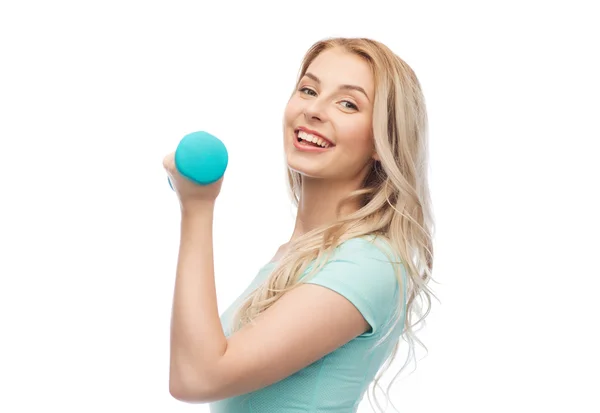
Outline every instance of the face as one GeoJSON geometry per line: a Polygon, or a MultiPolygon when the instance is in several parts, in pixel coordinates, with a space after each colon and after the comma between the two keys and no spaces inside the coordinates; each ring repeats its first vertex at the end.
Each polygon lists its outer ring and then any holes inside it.
{"type": "Polygon", "coordinates": [[[339,49],[328,49],[313,60],[288,103],[284,115],[284,148],[288,165],[291,169],[309,177],[336,180],[361,179],[367,171],[372,160],[376,158],[372,134],[372,118],[374,94],[374,81],[369,64],[358,56],[339,49]]]}

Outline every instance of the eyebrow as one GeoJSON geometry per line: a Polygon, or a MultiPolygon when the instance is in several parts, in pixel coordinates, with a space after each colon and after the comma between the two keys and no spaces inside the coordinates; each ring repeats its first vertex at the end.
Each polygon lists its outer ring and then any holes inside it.
{"type": "MultiPolygon", "coordinates": [[[[364,94],[368,101],[370,101],[370,100],[367,94],[363,88],[359,86],[354,85],[344,84],[345,85],[340,85],[339,89],[342,90],[355,90],[360,92],[364,94]]],[[[309,72],[305,72],[305,76],[310,78],[313,80],[318,84],[322,83],[321,82],[319,78],[313,74],[309,72]]]]}

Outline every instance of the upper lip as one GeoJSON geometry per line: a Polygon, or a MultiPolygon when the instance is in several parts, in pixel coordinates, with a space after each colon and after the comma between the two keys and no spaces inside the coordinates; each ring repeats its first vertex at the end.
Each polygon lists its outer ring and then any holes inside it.
{"type": "Polygon", "coordinates": [[[307,128],[302,126],[299,127],[295,129],[296,132],[300,131],[300,130],[305,132],[319,137],[328,142],[330,145],[334,146],[336,145],[327,138],[318,132],[307,128]]]}

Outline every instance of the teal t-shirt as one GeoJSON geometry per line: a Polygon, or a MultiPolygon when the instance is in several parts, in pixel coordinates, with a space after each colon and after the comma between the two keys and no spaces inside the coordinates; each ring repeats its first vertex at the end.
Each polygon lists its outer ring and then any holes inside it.
{"type": "MultiPolygon", "coordinates": [[[[389,355],[404,329],[405,308],[400,308],[400,290],[392,265],[383,251],[389,246],[372,236],[347,240],[341,244],[320,271],[303,282],[321,285],[339,293],[353,303],[372,328],[313,363],[280,381],[250,393],[210,403],[210,412],[215,413],[289,413],[293,412],[346,413],[355,412],[369,385],[389,355]],[[387,339],[373,350],[375,344],[392,326],[397,311],[401,313],[401,319],[387,339]]],[[[255,278],[248,287],[220,317],[226,337],[230,335],[231,318],[243,299],[265,280],[274,268],[276,263],[269,263],[261,268],[255,278]]],[[[403,282],[402,303],[406,303],[406,268],[400,264],[403,282]]],[[[308,267],[303,276],[307,275],[313,267],[308,267]]]]}

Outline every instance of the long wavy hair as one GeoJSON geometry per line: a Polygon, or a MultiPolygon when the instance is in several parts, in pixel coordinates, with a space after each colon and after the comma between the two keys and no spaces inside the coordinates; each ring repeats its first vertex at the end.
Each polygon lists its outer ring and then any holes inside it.
{"type": "MultiPolygon", "coordinates": [[[[351,193],[337,206],[338,218],[336,222],[314,229],[290,243],[289,253],[278,262],[266,281],[252,292],[234,314],[232,329],[237,331],[269,308],[285,293],[300,285],[303,273],[311,264],[316,263],[307,278],[317,273],[327,261],[335,248],[348,239],[370,235],[385,241],[401,262],[390,259],[395,268],[399,286],[406,291],[405,298],[401,293],[393,326],[376,344],[382,344],[400,320],[404,320],[403,330],[385,364],[374,380],[375,387],[396,357],[401,337],[409,344],[407,360],[394,379],[403,371],[414,352],[414,343],[417,342],[427,349],[416,336],[414,328],[425,320],[431,309],[431,295],[435,296],[426,284],[432,279],[433,259],[432,239],[434,223],[428,183],[428,124],[425,101],[420,84],[413,70],[384,44],[367,38],[328,38],[313,44],[304,56],[296,86],[313,60],[323,51],[337,46],[364,59],[371,67],[375,82],[375,93],[372,129],[375,147],[380,159],[373,162],[361,188],[351,193]],[[360,208],[351,214],[340,216],[340,211],[345,203],[359,201],[360,208]],[[402,277],[400,265],[406,270],[406,277],[402,277]],[[427,303],[425,313],[421,305],[427,303]]],[[[287,167],[288,189],[295,207],[298,207],[302,186],[302,175],[287,167]]],[[[385,392],[387,401],[391,403],[388,393],[393,381],[385,392]]]]}

